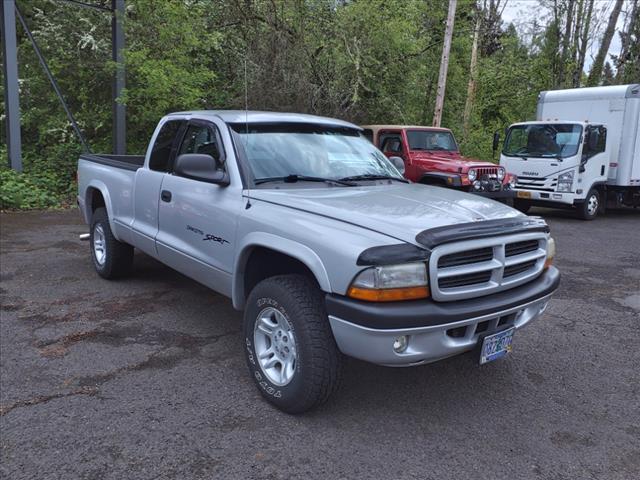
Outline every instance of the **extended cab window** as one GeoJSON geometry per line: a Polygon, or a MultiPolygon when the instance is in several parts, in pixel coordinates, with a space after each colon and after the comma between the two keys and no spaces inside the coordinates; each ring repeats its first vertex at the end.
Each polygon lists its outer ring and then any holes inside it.
{"type": "Polygon", "coordinates": [[[216,134],[212,126],[204,124],[191,124],[188,127],[177,155],[189,153],[202,154],[206,154],[212,156],[216,162],[218,169],[223,169],[223,161],[216,134]]]}
{"type": "Polygon", "coordinates": [[[184,120],[171,120],[164,123],[155,141],[150,155],[149,168],[153,170],[162,171],[168,171],[172,148],[177,135],[181,127],[185,122],[184,120]]]}

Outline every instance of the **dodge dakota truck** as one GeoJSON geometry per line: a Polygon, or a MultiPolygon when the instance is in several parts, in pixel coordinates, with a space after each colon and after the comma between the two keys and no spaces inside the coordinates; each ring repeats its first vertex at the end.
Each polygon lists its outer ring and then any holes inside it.
{"type": "Polygon", "coordinates": [[[516,177],[506,172],[505,168],[492,163],[463,157],[451,130],[444,128],[397,125],[368,125],[363,127],[365,136],[387,156],[397,162],[405,177],[415,182],[446,187],[476,194],[501,201],[510,202],[514,195],[512,188],[515,184],[516,177]]]}
{"type": "Polygon", "coordinates": [[[264,397],[284,412],[301,413],[326,401],[339,384],[343,354],[386,366],[414,366],[475,350],[481,364],[500,358],[512,350],[515,331],[541,316],[560,281],[559,271],[552,265],[556,246],[544,221],[488,199],[450,189],[414,184],[403,178],[393,164],[363,136],[361,128],[343,121],[301,114],[232,111],[196,111],[170,114],[159,121],[145,156],[81,155],[78,166],[78,204],[90,231],[90,256],[98,275],[110,280],[130,272],[135,248],[227,297],[243,315],[242,346],[251,377],[264,397]]]}

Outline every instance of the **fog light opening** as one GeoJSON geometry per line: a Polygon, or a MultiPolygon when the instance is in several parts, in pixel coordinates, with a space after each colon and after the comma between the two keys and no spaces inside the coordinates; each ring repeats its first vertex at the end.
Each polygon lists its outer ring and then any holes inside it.
{"type": "Polygon", "coordinates": [[[408,344],[408,336],[404,335],[403,335],[396,338],[393,343],[393,348],[396,353],[402,353],[407,350],[408,344]]]}

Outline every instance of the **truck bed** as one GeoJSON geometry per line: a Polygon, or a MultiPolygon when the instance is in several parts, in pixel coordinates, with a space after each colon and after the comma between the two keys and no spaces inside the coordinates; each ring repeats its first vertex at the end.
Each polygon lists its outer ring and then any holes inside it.
{"type": "Polygon", "coordinates": [[[108,166],[135,171],[142,167],[144,165],[145,157],[144,155],[124,155],[102,154],[92,154],[86,153],[80,155],[80,159],[108,166]]]}

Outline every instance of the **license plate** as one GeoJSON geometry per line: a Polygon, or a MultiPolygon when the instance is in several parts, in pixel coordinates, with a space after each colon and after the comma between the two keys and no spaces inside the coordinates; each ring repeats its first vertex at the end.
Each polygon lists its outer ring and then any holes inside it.
{"type": "Polygon", "coordinates": [[[531,192],[523,191],[517,191],[517,198],[527,198],[527,199],[531,198],[531,192]]]}
{"type": "Polygon", "coordinates": [[[508,329],[485,337],[482,344],[480,360],[481,365],[503,357],[512,350],[512,346],[513,334],[516,328],[514,327],[508,329]]]}

